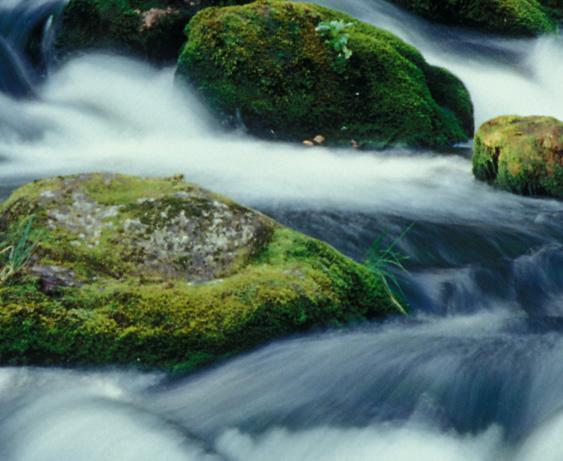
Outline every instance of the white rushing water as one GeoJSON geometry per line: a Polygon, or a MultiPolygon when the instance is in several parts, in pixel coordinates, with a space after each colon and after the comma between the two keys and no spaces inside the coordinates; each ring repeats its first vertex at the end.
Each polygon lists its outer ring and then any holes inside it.
{"type": "MultiPolygon", "coordinates": [[[[104,170],[119,171],[137,174],[165,175],[184,173],[188,179],[253,205],[273,202],[344,207],[365,210],[417,213],[427,216],[450,214],[485,220],[490,213],[495,220],[497,210],[511,208],[515,214],[526,207],[527,200],[494,190],[472,179],[470,161],[463,157],[410,152],[360,153],[352,150],[330,151],[255,140],[243,135],[223,134],[195,97],[174,86],[173,69],[157,70],[133,61],[111,56],[93,55],[72,61],[51,77],[40,90],[40,100],[16,101],[3,96],[0,105],[0,155],[9,161],[2,165],[2,177],[33,177],[64,173],[104,170]]],[[[534,82],[528,82],[530,97],[538,90],[534,82]]],[[[558,207],[545,201],[537,210],[558,207]]],[[[559,108],[563,112],[563,96],[559,95],[559,108]]]]}
{"type": "MultiPolygon", "coordinates": [[[[0,156],[7,160],[0,173],[6,179],[20,176],[31,177],[90,170],[115,170],[139,174],[166,174],[185,173],[187,178],[251,204],[286,202],[352,207],[359,209],[418,211],[427,215],[455,213],[468,217],[479,217],[500,208],[519,209],[526,200],[500,193],[474,181],[470,173],[471,163],[462,157],[406,152],[363,155],[352,150],[332,151],[258,141],[245,136],[224,134],[192,94],[174,86],[173,69],[157,70],[134,61],[113,56],[93,55],[71,61],[49,78],[38,90],[38,99],[23,101],[0,95],[0,156]]],[[[491,117],[507,113],[528,114],[539,113],[563,118],[563,39],[545,37],[535,40],[506,40],[432,27],[380,1],[352,0],[337,2],[326,0],[324,4],[345,9],[360,18],[388,28],[417,45],[431,62],[452,69],[467,85],[475,102],[477,125],[491,117]],[[509,64],[496,58],[496,54],[508,56],[509,64]]]]}
{"type": "MultiPolygon", "coordinates": [[[[455,155],[406,151],[364,153],[345,149],[336,151],[260,141],[241,133],[225,133],[191,92],[174,85],[174,69],[157,69],[124,57],[90,53],[62,65],[26,100],[0,94],[0,194],[20,183],[41,176],[90,171],[115,171],[145,175],[185,174],[187,179],[268,211],[286,223],[323,238],[359,259],[377,232],[398,233],[407,223],[417,223],[401,245],[412,261],[411,274],[401,276],[407,296],[418,313],[408,320],[281,341],[180,381],[161,375],[131,372],[9,368],[0,369],[0,461],[368,461],[560,461],[563,457],[563,334],[563,204],[556,200],[523,198],[499,191],[473,180],[470,161],[462,149],[455,155]]],[[[563,119],[563,40],[551,37],[529,40],[511,40],[431,25],[379,0],[322,0],[325,4],[390,30],[417,46],[430,62],[450,68],[467,84],[475,103],[477,124],[500,114],[547,114],[563,119]]],[[[0,16],[21,4],[33,9],[49,3],[43,0],[0,0],[0,16]]]]}
{"type": "Polygon", "coordinates": [[[379,459],[393,461],[558,461],[563,455],[563,448],[559,442],[563,421],[560,411],[563,342],[559,333],[514,335],[506,326],[514,321],[505,313],[422,321],[412,325],[399,324],[291,340],[274,344],[217,368],[179,382],[168,382],[165,376],[118,372],[88,372],[6,368],[0,371],[0,455],[4,461],[74,461],[123,460],[150,461],[157,459],[192,461],[358,461],[379,459]],[[533,358],[542,355],[542,364],[533,358]],[[406,409],[409,417],[400,416],[406,409]]]}

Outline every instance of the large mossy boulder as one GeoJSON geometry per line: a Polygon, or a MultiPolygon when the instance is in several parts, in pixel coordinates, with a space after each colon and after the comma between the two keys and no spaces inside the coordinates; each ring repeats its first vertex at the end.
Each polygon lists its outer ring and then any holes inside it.
{"type": "Polygon", "coordinates": [[[107,49],[134,54],[158,62],[175,61],[185,38],[183,31],[186,24],[197,11],[211,5],[224,5],[245,3],[251,0],[196,0],[192,1],[174,0],[70,0],[60,16],[57,27],[58,31],[55,47],[59,56],[64,56],[71,53],[93,49],[107,49]]]}
{"type": "Polygon", "coordinates": [[[503,116],[487,122],[480,127],[474,140],[473,171],[477,178],[494,184],[506,190],[525,195],[546,195],[563,199],[563,123],[555,118],[535,116],[527,117],[503,116]]]}
{"type": "Polygon", "coordinates": [[[429,65],[418,51],[392,34],[338,12],[317,5],[271,0],[261,0],[245,6],[204,9],[193,18],[186,29],[188,39],[182,50],[178,67],[178,76],[192,83],[215,111],[226,118],[240,120],[254,134],[299,142],[320,133],[332,144],[348,144],[352,141],[371,147],[384,147],[392,145],[427,146],[445,146],[464,141],[473,135],[473,109],[469,94],[463,84],[448,71],[429,65]]]}
{"type": "Polygon", "coordinates": [[[481,29],[491,32],[513,35],[531,36],[555,32],[556,28],[556,17],[561,14],[562,7],[555,4],[561,0],[442,0],[438,1],[432,0],[391,0],[395,3],[425,18],[449,24],[481,29]]]}
{"type": "MultiPolygon", "coordinates": [[[[11,277],[0,283],[0,364],[124,364],[186,370],[278,337],[303,331],[312,327],[335,326],[398,311],[380,276],[345,257],[326,244],[285,228],[264,215],[177,178],[151,179],[105,174],[91,174],[43,180],[18,189],[0,209],[0,243],[19,245],[19,255],[35,246],[32,257],[11,277]]],[[[6,253],[0,259],[0,268],[8,265],[6,253]]]]}

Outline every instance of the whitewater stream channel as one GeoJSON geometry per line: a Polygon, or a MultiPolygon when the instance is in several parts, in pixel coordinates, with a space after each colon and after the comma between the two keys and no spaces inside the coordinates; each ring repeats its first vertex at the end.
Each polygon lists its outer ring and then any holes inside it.
{"type": "MultiPolygon", "coordinates": [[[[469,144],[445,152],[393,150],[380,153],[303,147],[258,140],[241,131],[226,133],[190,91],[174,84],[174,67],[155,68],[131,58],[103,53],[84,53],[59,66],[52,63],[52,16],[63,2],[48,0],[0,0],[0,200],[21,184],[40,177],[81,172],[108,171],[142,175],[183,175],[189,180],[263,211],[286,225],[326,241],[360,262],[379,235],[395,238],[410,228],[398,244],[408,272],[397,274],[412,314],[337,331],[320,331],[275,342],[192,375],[178,377],[114,368],[101,370],[17,368],[0,368],[0,461],[562,461],[563,452],[563,201],[514,196],[473,180],[469,144]],[[38,33],[41,41],[32,54],[26,45],[38,33]]],[[[322,4],[339,9],[395,33],[418,48],[430,63],[447,67],[462,79],[473,96],[477,125],[499,114],[543,114],[563,118],[563,39],[555,37],[516,40],[439,26],[416,18],[380,0],[320,0],[322,4]]]]}

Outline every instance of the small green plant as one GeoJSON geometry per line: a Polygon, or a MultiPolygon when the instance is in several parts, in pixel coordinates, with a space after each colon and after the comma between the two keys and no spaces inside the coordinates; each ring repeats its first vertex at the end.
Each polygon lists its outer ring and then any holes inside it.
{"type": "Polygon", "coordinates": [[[13,236],[9,235],[0,236],[0,284],[4,284],[12,277],[20,271],[30,260],[37,246],[37,244],[29,239],[32,231],[33,221],[33,216],[24,222],[13,236]]]}
{"type": "Polygon", "coordinates": [[[350,59],[353,53],[351,49],[348,47],[349,35],[346,31],[352,27],[353,23],[349,22],[347,23],[342,20],[334,20],[329,22],[325,21],[319,23],[315,30],[323,37],[325,38],[325,43],[329,44],[337,53],[339,58],[346,60],[350,59]]]}
{"type": "Polygon", "coordinates": [[[403,303],[404,295],[396,277],[392,271],[393,268],[398,269],[403,272],[408,272],[402,263],[409,258],[396,249],[399,243],[415,224],[410,224],[396,239],[389,243],[387,234],[382,235],[374,241],[369,250],[366,260],[364,264],[375,274],[381,277],[383,283],[386,291],[392,301],[403,315],[407,313],[403,303]]]}

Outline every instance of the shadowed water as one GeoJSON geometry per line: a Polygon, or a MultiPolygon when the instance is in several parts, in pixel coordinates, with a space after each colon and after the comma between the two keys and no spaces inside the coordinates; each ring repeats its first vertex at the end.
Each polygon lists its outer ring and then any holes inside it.
{"type": "Polygon", "coordinates": [[[38,83],[40,77],[44,76],[51,57],[50,49],[52,38],[51,30],[52,22],[52,16],[59,11],[67,0],[3,0],[0,7],[0,92],[16,97],[31,96],[34,92],[34,85],[38,83]]]}

